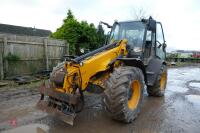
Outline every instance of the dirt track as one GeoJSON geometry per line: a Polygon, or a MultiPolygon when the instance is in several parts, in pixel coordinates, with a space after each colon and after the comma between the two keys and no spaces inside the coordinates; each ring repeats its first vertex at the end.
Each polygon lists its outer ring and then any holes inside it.
{"type": "Polygon", "coordinates": [[[79,113],[75,121],[75,125],[73,127],[46,114],[38,110],[35,106],[40,96],[35,86],[29,87],[25,86],[21,86],[17,88],[0,88],[0,132],[15,132],[19,133],[23,132],[36,133],[53,132],[88,133],[109,133],[113,132],[118,133],[130,133],[134,132],[151,133],[160,132],[158,133],[169,132],[182,132],[199,133],[200,129],[200,67],[184,67],[182,68],[173,68],[168,70],[168,83],[166,91],[165,97],[161,98],[148,97],[145,91],[143,106],[140,114],[134,122],[130,124],[125,124],[117,122],[112,120],[103,112],[101,104],[101,95],[92,94],[86,97],[86,106],[83,112],[79,113]]]}

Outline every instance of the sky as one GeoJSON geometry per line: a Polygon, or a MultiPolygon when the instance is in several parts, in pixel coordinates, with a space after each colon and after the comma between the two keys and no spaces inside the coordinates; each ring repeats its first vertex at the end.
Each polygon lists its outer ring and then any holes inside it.
{"type": "Polygon", "coordinates": [[[63,24],[63,20],[66,16],[68,9],[71,9],[76,18],[81,21],[84,20],[88,21],[90,23],[94,23],[97,27],[99,21],[103,21],[107,22],[112,25],[115,20],[121,21],[130,20],[134,20],[134,12],[142,9],[148,15],[152,15],[152,17],[161,22],[163,26],[165,35],[165,39],[167,43],[168,50],[180,49],[187,50],[200,50],[200,1],[198,0],[0,0],[0,23],[30,27],[33,27],[50,30],[53,32],[63,24]]]}

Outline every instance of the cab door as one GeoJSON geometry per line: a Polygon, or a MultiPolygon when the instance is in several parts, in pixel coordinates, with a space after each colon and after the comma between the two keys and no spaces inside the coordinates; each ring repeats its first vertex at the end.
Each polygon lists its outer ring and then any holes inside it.
{"type": "Polygon", "coordinates": [[[164,37],[163,30],[162,26],[160,22],[159,21],[156,25],[156,56],[162,60],[165,60],[166,56],[166,49],[165,51],[166,46],[164,37]]]}
{"type": "Polygon", "coordinates": [[[144,64],[148,64],[149,58],[154,57],[155,57],[155,53],[156,39],[156,33],[155,35],[156,32],[151,30],[147,30],[146,33],[145,45],[144,50],[144,64]]]}

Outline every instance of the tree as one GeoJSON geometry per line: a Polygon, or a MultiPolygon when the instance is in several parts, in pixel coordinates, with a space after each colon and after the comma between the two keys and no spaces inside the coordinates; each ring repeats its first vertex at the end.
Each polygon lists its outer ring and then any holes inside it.
{"type": "Polygon", "coordinates": [[[74,15],[73,15],[71,10],[69,8],[67,15],[67,16],[64,20],[64,22],[70,19],[74,19],[74,15]]]}
{"type": "Polygon", "coordinates": [[[152,16],[148,14],[144,8],[133,8],[132,15],[135,20],[141,20],[143,18],[147,19],[149,16],[152,16]]]}
{"type": "Polygon", "coordinates": [[[70,53],[71,54],[81,55],[80,49],[82,48],[85,49],[93,50],[103,45],[103,43],[102,43],[105,39],[105,37],[101,34],[104,34],[104,32],[102,28],[100,34],[96,28],[95,28],[94,24],[88,24],[87,21],[84,21],[78,22],[75,18],[71,10],[68,10],[67,16],[63,21],[63,25],[54,32],[51,37],[59,39],[63,39],[67,41],[69,43],[70,53]]]}
{"type": "Polygon", "coordinates": [[[100,44],[104,44],[105,43],[105,39],[106,37],[104,33],[104,31],[102,25],[98,25],[97,32],[98,37],[98,41],[100,44]]]}

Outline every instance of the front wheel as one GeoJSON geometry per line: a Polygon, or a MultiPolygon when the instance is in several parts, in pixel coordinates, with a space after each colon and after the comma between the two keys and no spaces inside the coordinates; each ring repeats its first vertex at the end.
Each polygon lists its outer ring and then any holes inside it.
{"type": "Polygon", "coordinates": [[[137,116],[140,111],[141,105],[142,103],[144,86],[145,86],[143,73],[142,73],[141,69],[135,67],[125,66],[124,67],[120,67],[115,69],[108,80],[106,81],[105,86],[106,86],[105,95],[103,99],[104,105],[104,107],[106,111],[113,119],[121,121],[128,123],[132,122],[137,116]]]}

